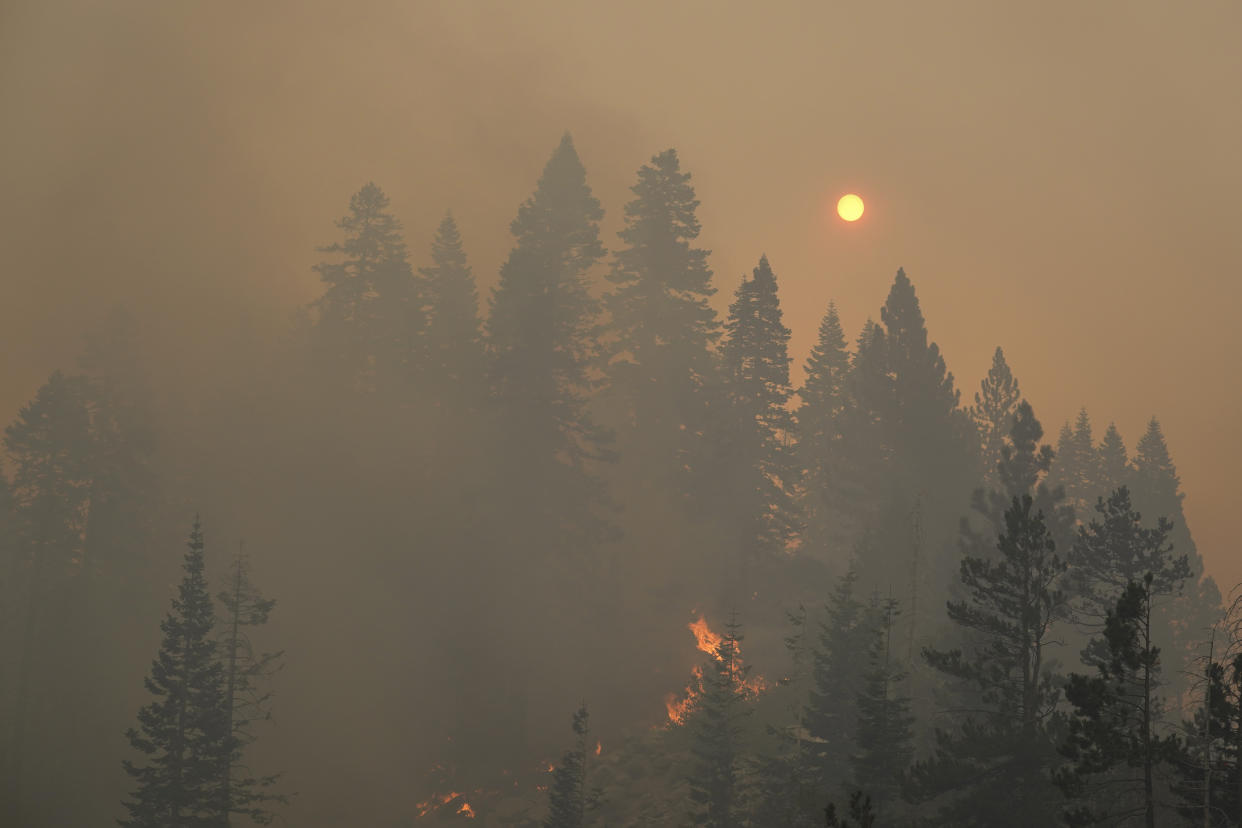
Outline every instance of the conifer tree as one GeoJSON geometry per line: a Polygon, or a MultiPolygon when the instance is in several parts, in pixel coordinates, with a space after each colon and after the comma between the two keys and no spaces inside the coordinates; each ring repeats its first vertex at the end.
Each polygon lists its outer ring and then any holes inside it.
{"type": "Polygon", "coordinates": [[[1181,800],[1177,810],[1189,821],[1212,828],[1226,828],[1238,824],[1242,809],[1242,698],[1242,655],[1232,651],[1224,660],[1210,662],[1205,670],[1204,703],[1195,713],[1193,720],[1185,723],[1186,736],[1173,767],[1178,777],[1173,790],[1181,800]]]}
{"type": "MultiPolygon", "coordinates": [[[[501,270],[500,280],[492,296],[487,328],[492,383],[499,415],[501,473],[521,502],[514,504],[534,526],[561,526],[573,546],[604,536],[608,530],[596,511],[605,494],[601,483],[588,467],[591,461],[610,458],[609,436],[589,415],[586,395],[592,384],[588,368],[596,358],[598,304],[588,289],[587,272],[604,254],[597,229],[604,212],[592,194],[571,138],[567,132],[547,163],[533,195],[524,202],[510,228],[516,243],[501,270]]],[[[546,540],[553,547],[566,545],[566,538],[546,540]]]]}
{"type": "Polygon", "coordinates": [[[90,507],[93,452],[88,393],[85,379],[56,371],[5,430],[3,444],[11,463],[14,530],[13,592],[17,593],[13,615],[18,646],[14,661],[12,707],[5,719],[9,737],[6,802],[13,824],[24,824],[41,818],[30,812],[38,776],[28,771],[45,759],[45,750],[70,749],[63,721],[74,716],[81,702],[76,681],[57,680],[47,654],[58,653],[75,665],[83,655],[80,645],[84,630],[80,596],[92,562],[86,557],[85,540],[90,507]],[[38,747],[26,741],[31,733],[39,733],[38,747]],[[55,718],[53,710],[69,711],[55,718]]]}
{"type": "Polygon", "coordinates": [[[452,213],[446,213],[439,225],[431,246],[432,266],[419,268],[425,318],[426,380],[439,400],[450,399],[454,410],[460,411],[464,405],[478,405],[481,401],[481,389],[485,367],[477,291],[472,270],[468,263],[458,227],[452,213]]]}
{"type": "Polygon", "coordinates": [[[1032,496],[1014,497],[1004,516],[1005,529],[997,541],[996,554],[986,558],[965,556],[960,566],[965,598],[947,603],[949,618],[966,637],[963,648],[948,650],[924,649],[924,657],[933,668],[973,690],[959,732],[937,731],[935,753],[913,767],[911,794],[924,801],[943,796],[940,817],[944,824],[966,826],[1048,826],[1055,822],[1054,797],[1048,774],[1057,757],[1050,725],[1057,702],[1056,684],[1047,657],[1054,623],[1064,611],[1064,598],[1057,585],[1066,568],[1058,555],[1042,513],[1035,511],[1032,496]]]}
{"type": "Polygon", "coordinates": [[[554,771],[552,783],[549,788],[549,814],[543,823],[543,828],[581,828],[588,824],[588,816],[598,805],[599,793],[588,786],[588,760],[589,715],[584,704],[574,714],[572,728],[575,735],[575,747],[563,755],[561,763],[554,771]]]}
{"type": "Polygon", "coordinates": [[[994,353],[992,365],[987,375],[981,382],[980,391],[975,393],[975,405],[969,410],[979,435],[984,487],[988,489],[998,489],[1000,484],[997,466],[1001,460],[1001,451],[1005,438],[1012,431],[1012,422],[1021,398],[1018,382],[1006,362],[1002,348],[998,346],[994,353]]]}
{"type": "Polygon", "coordinates": [[[126,732],[131,746],[146,757],[142,765],[126,760],[122,764],[136,786],[125,804],[129,816],[119,824],[133,828],[190,828],[197,826],[216,828],[226,823],[226,801],[222,781],[226,776],[230,741],[221,664],[214,635],[215,618],[204,572],[204,546],[201,526],[197,518],[190,533],[183,565],[185,574],[171,608],[161,625],[163,640],[144,685],[154,698],[138,713],[138,726],[126,732]]]}
{"type": "Polygon", "coordinates": [[[765,255],[748,279],[744,278],[730,307],[726,328],[728,336],[722,350],[728,398],[728,425],[720,431],[725,443],[718,449],[728,457],[730,465],[724,515],[736,525],[744,563],[783,551],[795,530],[793,495],[797,472],[791,449],[793,422],[786,405],[792,393],[789,376],[788,342],[791,331],[783,324],[776,279],[765,255]]]}
{"type": "Polygon", "coordinates": [[[857,696],[856,752],[851,756],[855,785],[867,787],[873,794],[877,811],[899,800],[903,775],[914,759],[913,732],[914,718],[910,713],[910,698],[901,694],[901,685],[907,675],[897,666],[892,639],[895,617],[899,611],[896,601],[889,599],[870,608],[873,634],[864,688],[857,696]]]}
{"type": "Polygon", "coordinates": [[[1160,666],[1159,649],[1153,642],[1153,619],[1154,577],[1149,572],[1138,582],[1131,581],[1108,613],[1099,646],[1091,649],[1099,655],[1091,659],[1099,674],[1094,676],[1071,673],[1065,693],[1074,710],[1069,722],[1069,737],[1062,750],[1073,766],[1058,772],[1057,781],[1072,803],[1064,818],[1070,826],[1086,826],[1142,814],[1146,828],[1156,826],[1157,796],[1156,766],[1176,758],[1176,738],[1161,736],[1155,729],[1161,710],[1155,691],[1160,666]],[[1141,777],[1135,779],[1132,769],[1141,769],[1141,777]]]}
{"type": "Polygon", "coordinates": [[[268,806],[272,803],[286,803],[288,798],[271,790],[280,774],[255,776],[244,759],[246,751],[256,738],[253,726],[270,718],[271,693],[264,686],[266,679],[280,669],[283,652],[256,652],[249,631],[266,623],[276,601],[263,597],[251,580],[247,558],[240,548],[233,560],[222,591],[216,596],[224,610],[219,646],[223,670],[224,707],[228,737],[224,767],[222,771],[223,799],[227,820],[237,813],[259,824],[271,824],[275,815],[268,806]]]}
{"type": "Polygon", "coordinates": [[[338,383],[360,391],[393,390],[405,386],[420,366],[419,351],[423,326],[422,303],[409,261],[399,222],[389,211],[389,199],[375,183],[368,183],[350,198],[349,213],[336,224],[344,232],[344,240],[321,248],[320,252],[332,254],[338,259],[315,265],[326,290],[313,306],[316,311],[315,343],[321,364],[338,383]]]}
{"type": "Polygon", "coordinates": [[[746,794],[742,776],[744,724],[750,712],[750,704],[742,693],[749,670],[739,659],[739,644],[742,640],[740,624],[732,617],[715,653],[707,658],[703,673],[703,691],[690,721],[693,739],[688,779],[693,810],[690,816],[693,824],[707,828],[738,828],[745,824],[746,794]]]}
{"type": "Polygon", "coordinates": [[[855,733],[858,722],[856,700],[864,689],[868,667],[868,648],[873,642],[873,630],[868,623],[866,608],[856,595],[859,575],[856,566],[852,565],[839,581],[830,601],[825,606],[824,618],[819,627],[818,640],[812,651],[811,685],[802,719],[807,736],[802,743],[802,763],[808,770],[811,786],[819,791],[835,789],[848,778],[849,759],[856,746],[855,733]]]}
{"type": "Polygon", "coordinates": [[[1100,477],[1096,485],[1097,497],[1114,490],[1129,482],[1130,470],[1128,454],[1123,440],[1114,423],[1110,423],[1098,448],[1098,468],[1100,477]]]}
{"type": "Polygon", "coordinates": [[[805,470],[799,505],[804,522],[801,549],[803,553],[828,559],[850,541],[847,522],[853,517],[845,506],[843,470],[845,455],[842,430],[848,401],[847,379],[850,371],[850,356],[835,303],[830,303],[819,328],[817,341],[805,365],[806,380],[798,393],[801,402],[795,414],[799,437],[798,457],[805,470]]]}
{"type": "Polygon", "coordinates": [[[871,798],[865,794],[860,788],[851,792],[849,800],[849,818],[837,817],[835,803],[830,802],[825,809],[826,828],[874,828],[877,819],[871,798]]]}
{"type": "Polygon", "coordinates": [[[670,149],[656,155],[638,170],[638,181],[631,189],[635,197],[625,206],[625,226],[618,235],[625,246],[617,251],[608,278],[613,287],[603,301],[609,316],[607,382],[624,413],[632,439],[628,441],[648,479],[671,477],[676,491],[686,494],[685,470],[696,466],[706,425],[705,390],[715,369],[711,349],[721,333],[715,311],[707,302],[715,292],[707,259],[709,251],[692,246],[701,231],[696,214],[698,203],[688,173],[682,172],[676,150],[670,149]]]}
{"type": "Polygon", "coordinates": [[[1072,429],[1067,423],[1063,428],[1059,439],[1053,471],[1054,482],[1065,490],[1067,503],[1080,518],[1088,514],[1096,499],[1106,492],[1095,490],[1101,477],[1099,466],[1100,456],[1094,443],[1089,415],[1085,407],[1079,411],[1072,429]]]}

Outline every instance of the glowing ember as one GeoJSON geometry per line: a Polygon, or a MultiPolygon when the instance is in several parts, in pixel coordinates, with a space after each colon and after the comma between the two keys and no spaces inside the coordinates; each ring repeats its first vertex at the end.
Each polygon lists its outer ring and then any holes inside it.
{"type": "Polygon", "coordinates": [[[463,803],[457,811],[457,813],[471,819],[475,818],[475,814],[469,803],[463,803]]]}
{"type": "MultiPolygon", "coordinates": [[[[676,694],[669,694],[665,700],[667,714],[671,725],[682,725],[703,692],[703,674],[701,665],[696,665],[692,670],[692,677],[680,700],[676,694]]],[[[695,637],[697,649],[718,659],[717,649],[724,642],[724,637],[712,631],[708,625],[704,616],[700,614],[698,618],[689,624],[688,628],[695,637]]],[[[760,676],[755,676],[739,684],[736,692],[750,699],[768,689],[768,683],[760,676]]],[[[738,667],[742,666],[739,650],[736,656],[738,667]]]]}
{"type": "Polygon", "coordinates": [[[602,743],[598,741],[595,750],[595,755],[598,756],[602,753],[602,743]]]}
{"type": "Polygon", "coordinates": [[[555,766],[551,763],[547,763],[546,768],[546,772],[550,773],[554,772],[555,768],[555,766]]]}
{"type": "Polygon", "coordinates": [[[416,805],[418,812],[418,818],[422,818],[453,800],[464,795],[458,792],[451,792],[443,795],[437,795],[416,805]]]}

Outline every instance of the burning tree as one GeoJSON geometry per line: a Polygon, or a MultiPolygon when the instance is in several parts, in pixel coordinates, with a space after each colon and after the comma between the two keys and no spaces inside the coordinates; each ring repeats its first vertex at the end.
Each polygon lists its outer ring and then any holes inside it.
{"type": "Polygon", "coordinates": [[[733,616],[703,671],[702,693],[697,700],[689,722],[693,736],[691,769],[688,778],[693,809],[691,816],[694,825],[709,828],[732,828],[743,824],[745,792],[741,768],[743,753],[744,722],[751,710],[747,695],[749,668],[743,665],[740,658],[741,626],[733,616]]]}

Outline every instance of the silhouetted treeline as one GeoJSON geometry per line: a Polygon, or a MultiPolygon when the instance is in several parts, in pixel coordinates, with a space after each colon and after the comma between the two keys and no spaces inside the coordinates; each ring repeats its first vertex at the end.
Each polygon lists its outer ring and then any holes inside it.
{"type": "Polygon", "coordinates": [[[952,826],[1237,823],[1242,793],[1239,641],[1185,524],[1179,478],[1157,419],[1130,452],[1113,425],[1098,442],[1085,409],[1052,445],[1000,347],[969,407],[930,332],[912,280],[898,269],[883,307],[854,333],[830,303],[796,388],[781,307],[780,264],[759,251],[720,315],[690,176],[670,149],[639,168],[615,247],[607,249],[586,169],[566,134],[511,223],[513,246],[482,308],[463,230],[449,213],[421,238],[408,237],[379,185],[368,183],[350,198],[316,268],[322,292],[280,331],[243,331],[220,345],[227,380],[202,389],[193,375],[160,385],[148,376],[143,321],[117,314],[88,338],[78,370],[54,373],[5,431],[0,507],[4,824],[241,825],[286,813],[296,825],[606,825],[805,826],[837,824],[952,826]],[[217,542],[205,544],[197,523],[185,554],[179,536],[198,509],[217,542]],[[249,558],[227,553],[242,535],[259,540],[249,558]],[[699,664],[685,626],[698,613],[699,664]]]}

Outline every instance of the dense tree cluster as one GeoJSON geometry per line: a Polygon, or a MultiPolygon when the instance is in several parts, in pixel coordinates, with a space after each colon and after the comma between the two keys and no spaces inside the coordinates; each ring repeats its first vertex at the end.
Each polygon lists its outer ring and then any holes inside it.
{"type": "Polygon", "coordinates": [[[296,768],[319,762],[341,801],[303,819],[307,825],[474,821],[486,825],[918,826],[1236,824],[1242,809],[1242,642],[1186,526],[1179,479],[1159,422],[1153,418],[1131,453],[1113,424],[1098,442],[1084,408],[1051,446],[1001,347],[967,407],[905,270],[897,270],[882,308],[855,333],[829,303],[797,385],[776,260],[762,254],[719,310],[692,180],[671,148],[641,165],[611,254],[601,231],[605,212],[566,133],[511,222],[512,246],[483,310],[461,227],[446,211],[422,253],[412,253],[384,190],[370,182],[353,195],[316,270],[323,290],[272,347],[236,366],[212,403],[187,404],[149,380],[138,324],[118,315],[89,339],[77,373],[54,372],[4,432],[0,500],[0,643],[4,648],[0,823],[18,825],[216,826],[270,823],[289,800],[259,757],[296,768]],[[177,579],[169,540],[201,499],[229,516],[251,511],[278,543],[264,577],[279,579],[285,637],[304,629],[285,691],[307,727],[260,739],[283,654],[260,647],[274,603],[255,589],[247,556],[210,553],[196,521],[177,579]],[[673,634],[698,607],[698,665],[673,634]],[[690,675],[678,716],[663,722],[658,699],[690,675]],[[558,724],[576,702],[568,751],[558,724]]]}

